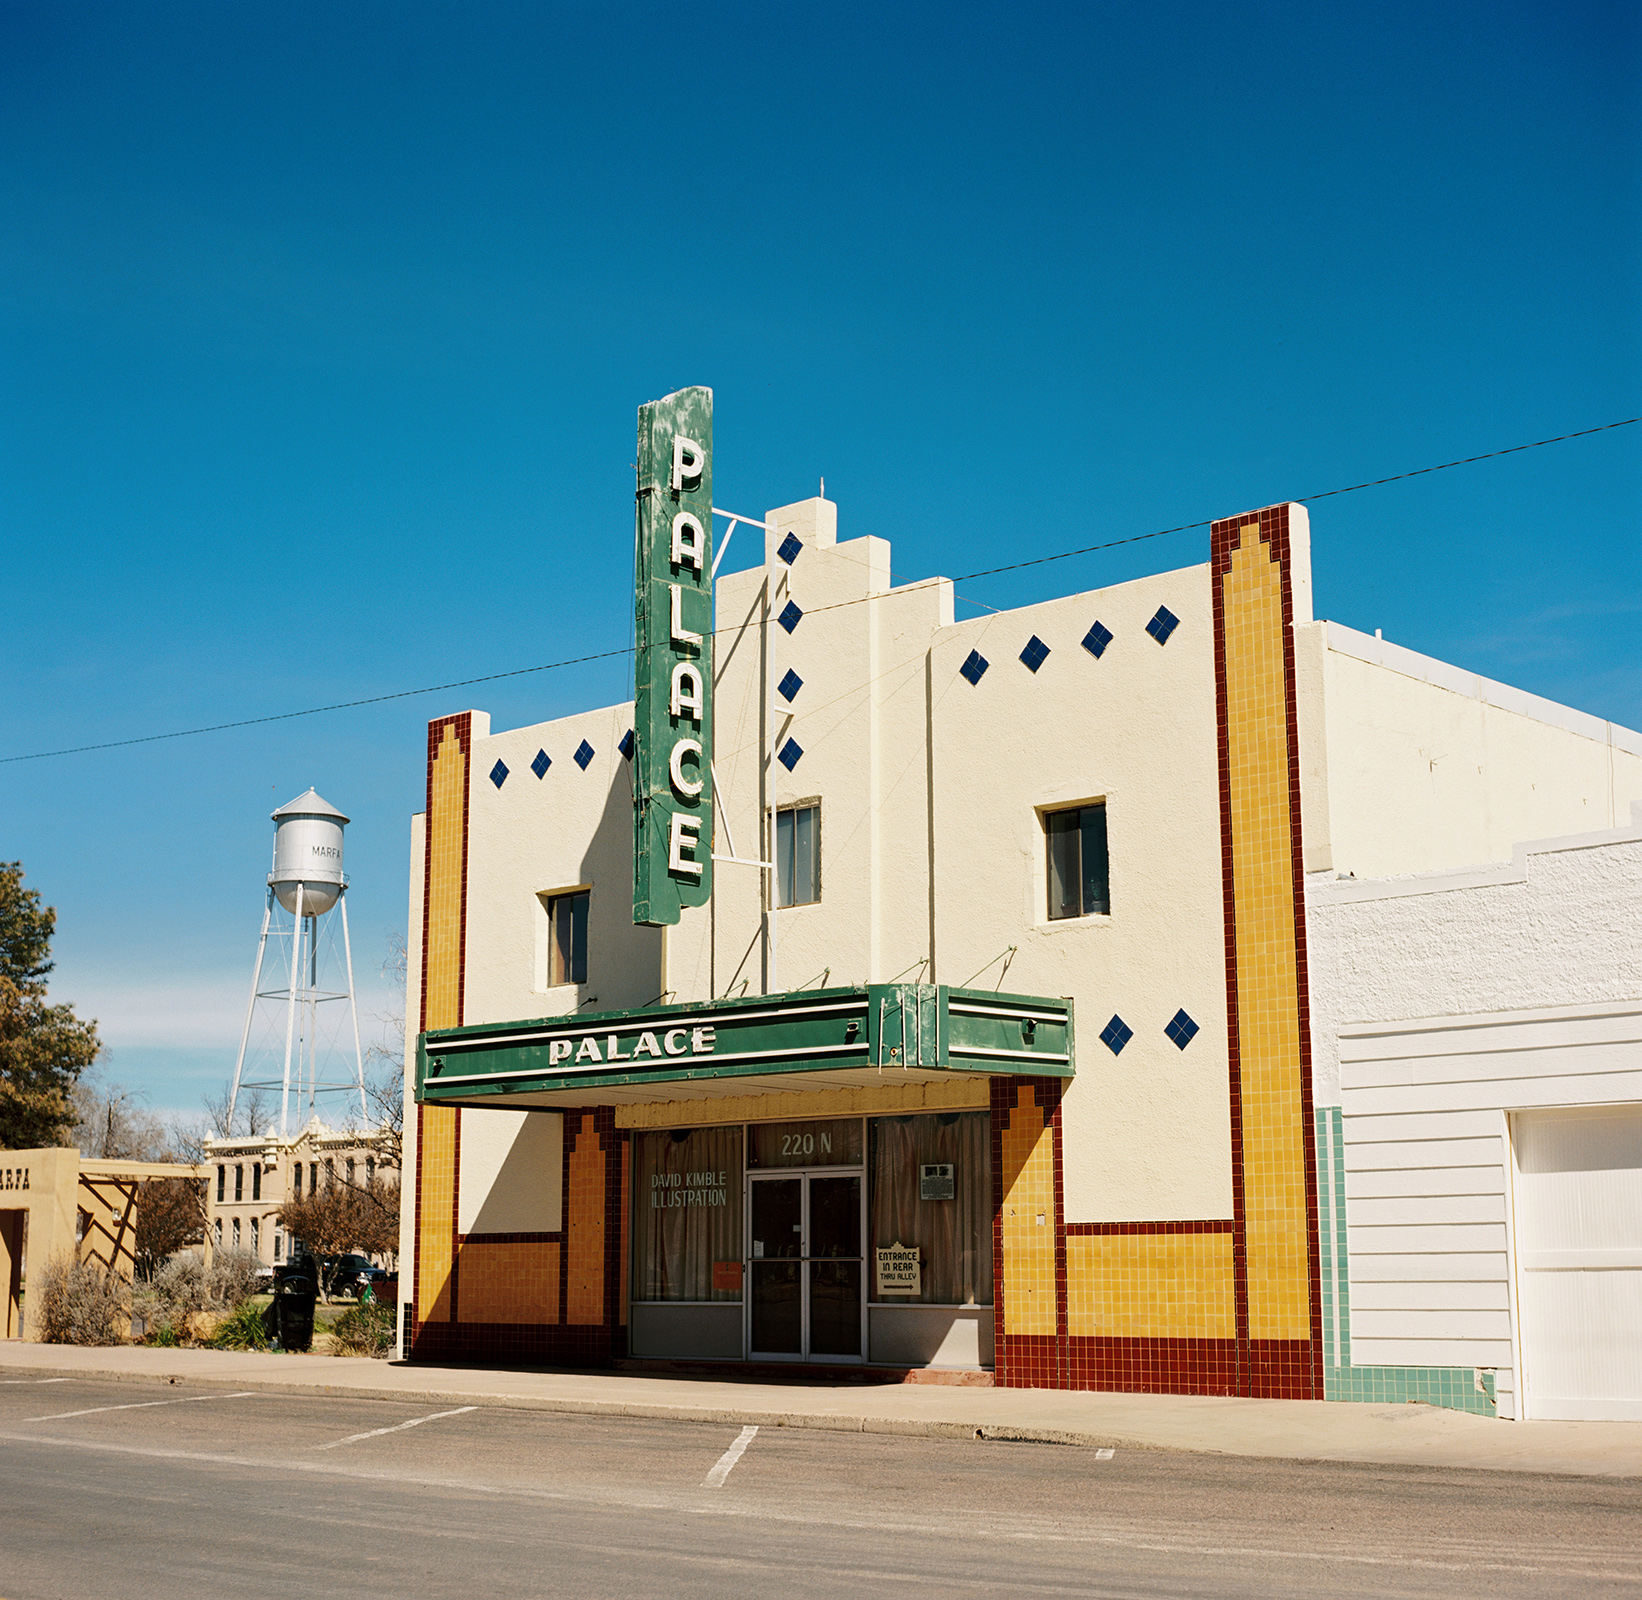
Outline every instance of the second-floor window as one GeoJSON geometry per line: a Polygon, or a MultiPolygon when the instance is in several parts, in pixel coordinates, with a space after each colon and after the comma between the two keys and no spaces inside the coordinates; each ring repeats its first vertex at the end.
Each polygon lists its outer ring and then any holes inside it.
{"type": "Polygon", "coordinates": [[[236,1202],[242,1201],[244,1197],[243,1193],[244,1185],[244,1168],[242,1163],[235,1166],[234,1198],[236,1202]]]}
{"type": "Polygon", "coordinates": [[[223,1202],[225,1197],[225,1185],[226,1169],[225,1165],[218,1165],[217,1173],[216,1199],[218,1203],[223,1202]]]}
{"type": "Polygon", "coordinates": [[[590,891],[583,891],[553,896],[547,902],[550,936],[547,982],[549,986],[586,983],[587,979],[587,956],[590,891]]]}
{"type": "Polygon", "coordinates": [[[262,1174],[262,1168],[260,1161],[252,1166],[252,1200],[261,1200],[262,1174]]]}
{"type": "Polygon", "coordinates": [[[779,809],[776,814],[775,856],[778,906],[785,907],[819,902],[820,896],[820,854],[819,803],[779,809]]]}
{"type": "Polygon", "coordinates": [[[1110,914],[1109,862],[1106,805],[1102,802],[1044,814],[1046,836],[1048,875],[1048,918],[1054,920],[1110,914]]]}

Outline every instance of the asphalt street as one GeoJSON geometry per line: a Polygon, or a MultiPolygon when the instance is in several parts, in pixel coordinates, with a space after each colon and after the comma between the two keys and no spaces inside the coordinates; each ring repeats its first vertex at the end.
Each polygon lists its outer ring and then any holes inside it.
{"type": "Polygon", "coordinates": [[[182,1596],[521,1596],[828,1596],[898,1591],[913,1595],[1543,1595],[1642,1593],[1642,1481],[1265,1460],[1253,1458],[574,1416],[536,1411],[189,1388],[187,1384],[17,1377],[0,1382],[0,1440],[6,1489],[0,1521],[0,1600],[57,1600],[116,1593],[128,1600],[182,1596]]]}

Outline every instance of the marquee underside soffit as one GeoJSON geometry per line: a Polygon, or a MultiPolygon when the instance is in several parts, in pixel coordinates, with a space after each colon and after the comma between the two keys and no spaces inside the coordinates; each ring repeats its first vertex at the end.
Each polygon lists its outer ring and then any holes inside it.
{"type": "Polygon", "coordinates": [[[1074,1070],[1072,1001],[916,984],[796,992],[687,1006],[655,1006],[631,1012],[594,1014],[431,1031],[418,1039],[416,1095],[419,1103],[537,1109],[873,1087],[1002,1075],[1072,1077],[1074,1070]]]}

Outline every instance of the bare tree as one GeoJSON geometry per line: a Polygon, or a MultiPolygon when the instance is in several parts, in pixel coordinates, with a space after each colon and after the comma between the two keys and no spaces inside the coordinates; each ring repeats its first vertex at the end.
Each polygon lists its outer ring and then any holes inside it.
{"type": "Polygon", "coordinates": [[[104,1066],[106,1055],[71,1088],[70,1097],[74,1119],[73,1142],[88,1158],[163,1161],[171,1158],[171,1134],[164,1123],[141,1105],[142,1093],[108,1080],[104,1066]]]}
{"type": "Polygon", "coordinates": [[[254,1137],[270,1131],[273,1121],[273,1106],[266,1092],[260,1087],[251,1090],[242,1103],[242,1121],[245,1135],[254,1137]]]}
{"type": "Polygon", "coordinates": [[[388,936],[388,954],[381,967],[394,995],[387,1012],[376,1014],[384,1029],[381,1040],[371,1045],[367,1053],[368,1068],[367,1094],[381,1138],[378,1147],[383,1164],[402,1172],[403,1096],[407,1025],[406,1019],[407,951],[404,936],[396,931],[388,936]]]}
{"type": "Polygon", "coordinates": [[[214,1137],[227,1138],[232,1136],[232,1085],[226,1082],[219,1096],[207,1094],[202,1097],[205,1110],[214,1137]]]}

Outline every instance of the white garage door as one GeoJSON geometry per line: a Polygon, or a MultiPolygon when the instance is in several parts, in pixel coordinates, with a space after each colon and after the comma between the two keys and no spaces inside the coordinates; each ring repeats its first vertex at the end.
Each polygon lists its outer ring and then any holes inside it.
{"type": "Polygon", "coordinates": [[[1516,1240],[1527,1417],[1642,1420],[1642,1108],[1627,1106],[1515,1114],[1512,1120],[1516,1160],[1516,1240]]]}

